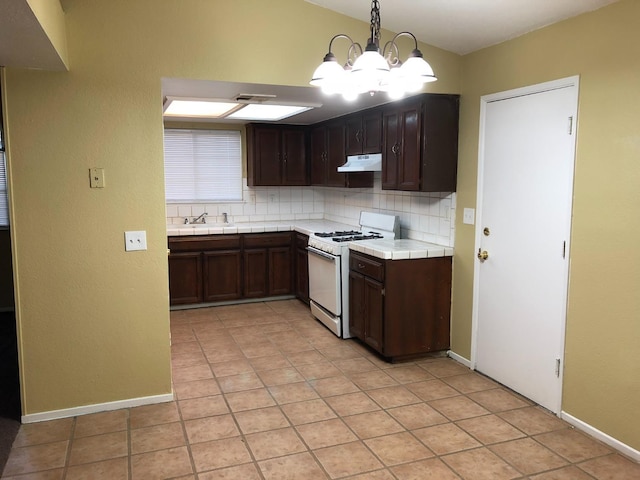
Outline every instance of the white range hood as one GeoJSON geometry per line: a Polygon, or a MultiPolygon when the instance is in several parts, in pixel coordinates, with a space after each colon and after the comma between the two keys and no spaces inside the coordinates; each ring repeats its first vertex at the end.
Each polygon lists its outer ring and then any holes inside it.
{"type": "Polygon", "coordinates": [[[337,168],[338,172],[353,172],[376,171],[381,171],[381,164],[382,156],[380,152],[375,154],[347,156],[347,163],[337,168]]]}

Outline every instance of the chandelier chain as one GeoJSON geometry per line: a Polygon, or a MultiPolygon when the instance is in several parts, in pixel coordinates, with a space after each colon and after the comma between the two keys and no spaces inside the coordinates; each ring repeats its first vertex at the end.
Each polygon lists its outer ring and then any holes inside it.
{"type": "Polygon", "coordinates": [[[379,46],[380,34],[380,5],[378,0],[372,0],[371,9],[371,39],[374,40],[375,44],[379,46]]]}

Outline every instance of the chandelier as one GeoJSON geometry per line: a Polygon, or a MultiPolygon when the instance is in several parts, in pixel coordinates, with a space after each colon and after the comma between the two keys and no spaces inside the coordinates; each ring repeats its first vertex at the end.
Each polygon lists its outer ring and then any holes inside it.
{"type": "Polygon", "coordinates": [[[359,94],[367,92],[373,95],[377,92],[384,91],[392,98],[400,98],[406,94],[419,91],[425,83],[437,80],[432,68],[424,59],[418,47],[416,38],[411,32],[402,32],[395,35],[392,40],[387,42],[380,52],[380,6],[378,0],[373,0],[371,4],[371,35],[364,50],[346,34],[335,35],[330,41],[329,50],[323,61],[314,71],[310,84],[322,88],[323,92],[329,94],[341,94],[346,100],[354,100],[359,94]],[[347,52],[347,60],[344,67],[340,65],[332,51],[333,41],[340,38],[346,38],[350,43],[347,52]],[[399,50],[395,40],[403,36],[410,36],[416,45],[404,63],[399,60],[399,50]]]}

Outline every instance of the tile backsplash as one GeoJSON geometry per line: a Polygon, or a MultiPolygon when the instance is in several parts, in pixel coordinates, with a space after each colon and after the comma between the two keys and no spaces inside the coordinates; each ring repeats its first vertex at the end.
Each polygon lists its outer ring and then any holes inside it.
{"type": "Polygon", "coordinates": [[[207,223],[223,222],[223,213],[227,213],[231,223],[324,219],[357,227],[359,220],[359,215],[362,210],[399,215],[401,224],[401,237],[436,243],[448,246],[454,246],[454,231],[456,203],[456,194],[447,192],[439,193],[425,193],[381,190],[381,173],[375,172],[374,187],[355,189],[319,187],[248,187],[243,178],[243,200],[238,202],[203,204],[166,204],[167,224],[183,224],[185,218],[191,219],[207,211],[207,223]]]}

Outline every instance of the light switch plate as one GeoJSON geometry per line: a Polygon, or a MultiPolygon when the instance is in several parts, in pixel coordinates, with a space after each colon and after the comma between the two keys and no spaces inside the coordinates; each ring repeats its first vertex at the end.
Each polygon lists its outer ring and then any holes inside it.
{"type": "Polygon", "coordinates": [[[147,250],[146,231],[125,231],[125,251],[134,251],[147,250]]]}
{"type": "Polygon", "coordinates": [[[475,209],[469,208],[464,208],[463,215],[463,224],[465,224],[474,225],[475,219],[475,209]]]}

